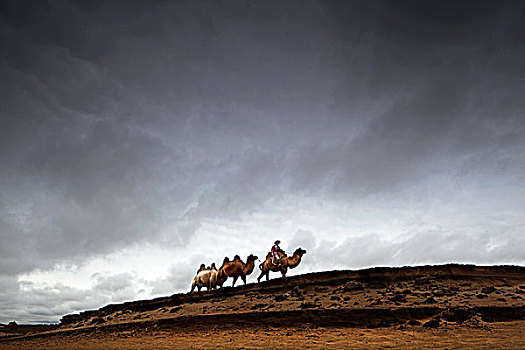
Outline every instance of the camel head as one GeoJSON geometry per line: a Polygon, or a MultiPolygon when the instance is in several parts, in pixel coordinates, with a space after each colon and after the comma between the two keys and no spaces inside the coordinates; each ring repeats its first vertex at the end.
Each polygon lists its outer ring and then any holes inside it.
{"type": "Polygon", "coordinates": [[[258,260],[258,257],[252,254],[250,254],[247,259],[247,262],[254,261],[258,260]]]}
{"type": "Polygon", "coordinates": [[[305,254],[306,254],[306,250],[302,249],[303,248],[299,248],[295,250],[294,255],[297,255],[301,257],[305,254]]]}

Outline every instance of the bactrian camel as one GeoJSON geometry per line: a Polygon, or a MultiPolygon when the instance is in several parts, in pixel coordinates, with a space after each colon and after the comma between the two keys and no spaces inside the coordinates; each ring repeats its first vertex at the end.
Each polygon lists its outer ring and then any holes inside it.
{"type": "Polygon", "coordinates": [[[232,288],[234,286],[239,276],[246,285],[246,276],[250,275],[253,272],[255,264],[254,265],[255,260],[258,260],[258,257],[251,254],[247,258],[246,264],[241,260],[239,256],[235,256],[234,260],[230,261],[225,257],[223,264],[218,272],[217,281],[217,285],[222,287],[222,286],[229,276],[233,278],[232,288]]]}
{"type": "Polygon", "coordinates": [[[201,288],[205,286],[208,291],[216,289],[217,280],[218,272],[214,263],[213,263],[210,268],[206,269],[206,268],[202,269],[202,265],[199,270],[192,283],[191,292],[195,291],[194,290],[196,286],[200,293],[201,288]]]}
{"type": "Polygon", "coordinates": [[[269,271],[277,272],[281,272],[283,278],[285,277],[289,267],[292,269],[298,266],[301,261],[302,257],[306,252],[304,249],[298,248],[291,257],[285,255],[280,258],[280,265],[273,265],[272,260],[271,253],[268,254],[264,262],[259,265],[261,272],[260,276],[257,278],[259,283],[263,276],[266,276],[266,280],[269,280],[269,271]]]}

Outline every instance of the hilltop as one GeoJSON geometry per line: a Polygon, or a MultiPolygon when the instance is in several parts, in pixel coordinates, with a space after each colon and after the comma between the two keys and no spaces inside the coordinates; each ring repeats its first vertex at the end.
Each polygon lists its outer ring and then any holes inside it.
{"type": "Polygon", "coordinates": [[[181,347],[216,348],[301,347],[342,348],[346,347],[393,346],[411,347],[467,345],[478,347],[525,347],[525,341],[521,335],[525,330],[525,268],[517,266],[482,266],[449,264],[449,265],[391,268],[383,267],[352,271],[331,271],[305,274],[232,288],[228,287],[209,292],[182,293],[167,297],[108,305],[99,309],[63,316],[59,326],[18,332],[14,329],[0,333],[0,348],[31,348],[38,344],[50,349],[61,348],[67,343],[69,348],[156,348],[181,347]]]}

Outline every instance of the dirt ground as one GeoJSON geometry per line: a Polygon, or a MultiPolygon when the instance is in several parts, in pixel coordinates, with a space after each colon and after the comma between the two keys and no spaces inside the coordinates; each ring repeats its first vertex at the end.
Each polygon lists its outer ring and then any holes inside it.
{"type": "Polygon", "coordinates": [[[427,349],[525,349],[525,321],[493,323],[477,329],[465,326],[449,325],[435,329],[429,329],[417,326],[407,326],[404,330],[397,327],[376,328],[372,329],[336,327],[310,327],[306,326],[281,328],[261,327],[254,329],[217,329],[213,330],[191,329],[180,330],[170,329],[157,329],[140,332],[96,333],[88,335],[57,336],[35,339],[29,339],[12,342],[0,343],[0,349],[109,349],[258,349],[359,349],[382,348],[427,349]]]}
{"type": "Polygon", "coordinates": [[[333,271],[295,276],[287,279],[277,278],[268,282],[206,292],[177,294],[167,297],[106,306],[100,309],[63,317],[60,326],[34,326],[0,327],[0,349],[207,349],[216,348],[233,349],[362,348],[525,349],[525,268],[512,266],[477,267],[470,265],[444,265],[439,266],[392,268],[378,268],[355,271],[333,271]]]}

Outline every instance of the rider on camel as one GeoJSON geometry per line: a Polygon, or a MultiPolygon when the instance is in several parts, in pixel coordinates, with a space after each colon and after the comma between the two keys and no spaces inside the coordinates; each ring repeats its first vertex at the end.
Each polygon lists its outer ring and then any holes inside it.
{"type": "Polygon", "coordinates": [[[280,266],[280,254],[283,254],[284,256],[285,252],[279,247],[280,241],[281,240],[276,240],[274,243],[274,244],[271,249],[272,263],[273,264],[279,266],[280,266]]]}

